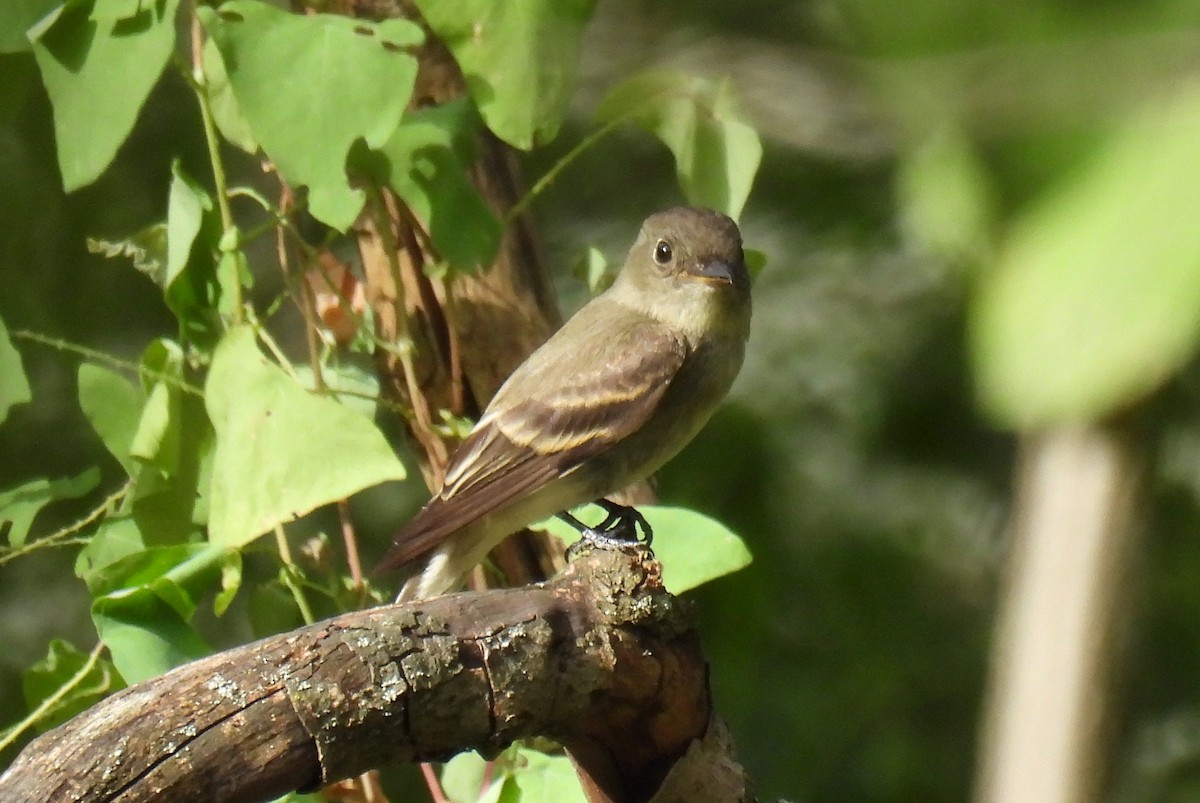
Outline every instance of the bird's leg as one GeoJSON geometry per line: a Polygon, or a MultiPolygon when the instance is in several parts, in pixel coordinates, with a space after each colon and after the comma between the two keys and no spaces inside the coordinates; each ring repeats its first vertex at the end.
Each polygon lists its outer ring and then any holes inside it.
{"type": "Polygon", "coordinates": [[[606,533],[614,533],[620,529],[621,534],[616,537],[622,537],[626,540],[638,540],[637,529],[641,530],[641,540],[646,546],[650,546],[653,538],[653,531],[645,517],[634,507],[621,505],[605,498],[601,498],[595,502],[608,512],[608,516],[601,524],[599,529],[606,533]],[[633,531],[631,536],[627,533],[631,528],[633,531]]]}
{"type": "Polygon", "coordinates": [[[617,504],[606,499],[600,499],[596,503],[607,511],[608,515],[597,527],[590,527],[568,512],[564,511],[557,514],[557,517],[569,524],[580,533],[583,538],[593,543],[611,548],[623,546],[639,541],[637,529],[640,525],[642,532],[641,541],[649,547],[652,537],[652,530],[643,516],[634,508],[617,504]]]}

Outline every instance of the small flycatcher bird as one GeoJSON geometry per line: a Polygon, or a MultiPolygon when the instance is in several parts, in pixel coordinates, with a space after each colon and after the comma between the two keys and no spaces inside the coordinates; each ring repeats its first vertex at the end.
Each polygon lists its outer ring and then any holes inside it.
{"type": "Polygon", "coordinates": [[[644,520],[636,513],[603,498],[658,470],[697,434],[726,394],[741,367],[751,318],[750,284],[738,228],[731,218],[706,208],[678,206],[647,218],[614,284],[583,307],[509,376],[449,462],[443,486],[414,518],[396,534],[378,569],[393,569],[421,559],[420,570],[404,586],[397,600],[423,599],[454,589],[487,552],[506,536],[530,524],[558,514],[580,526],[566,511],[589,502],[599,502],[611,513],[599,530],[611,532],[644,520]]]}

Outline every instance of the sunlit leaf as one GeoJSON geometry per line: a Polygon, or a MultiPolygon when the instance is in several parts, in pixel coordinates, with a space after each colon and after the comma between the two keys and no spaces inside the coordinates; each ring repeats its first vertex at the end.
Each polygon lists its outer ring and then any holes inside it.
{"type": "Polygon", "coordinates": [[[421,29],[407,20],[391,19],[379,23],[329,14],[291,14],[261,2],[232,0],[215,11],[203,6],[198,13],[221,53],[230,86],[254,137],[288,182],[309,187],[309,209],[315,217],[342,231],[353,222],[365,201],[364,191],[350,187],[344,166],[352,144],[361,137],[369,148],[380,148],[395,131],[412,90],[418,61],[407,49],[423,40],[421,29]]]}
{"type": "Polygon", "coordinates": [[[189,623],[201,598],[225,572],[224,566],[241,559],[230,550],[209,544],[188,544],[153,548],[134,553],[85,574],[84,578],[93,596],[92,617],[100,637],[109,648],[116,666],[126,680],[132,683],[160,674],[173,667],[208,654],[209,648],[189,623]]]}
{"type": "Polygon", "coordinates": [[[210,499],[209,536],[214,543],[238,547],[279,524],[378,483],[404,478],[404,469],[376,426],[370,420],[334,400],[308,393],[284,372],[267,361],[258,350],[253,331],[246,326],[230,330],[217,349],[207,383],[206,400],[217,438],[210,499]]]}
{"type": "Polygon", "coordinates": [[[46,505],[59,500],[77,498],[85,495],[97,487],[100,481],[100,471],[93,467],[74,477],[55,480],[39,478],[12,489],[0,492],[0,536],[6,535],[9,544],[16,549],[25,543],[35,518],[46,505]]]}
{"type": "Polygon", "coordinates": [[[134,383],[112,370],[94,363],[81,363],[78,372],[78,390],[81,409],[107,449],[121,464],[130,476],[134,476],[139,468],[130,454],[130,446],[137,431],[145,400],[140,388],[134,383]]]}
{"type": "Polygon", "coordinates": [[[31,389],[24,371],[20,354],[13,346],[9,338],[4,322],[0,318],[0,424],[4,423],[10,409],[15,405],[30,401],[32,397],[31,389]]]}
{"type": "Polygon", "coordinates": [[[390,139],[379,150],[387,159],[385,181],[402,197],[418,218],[426,223],[440,256],[458,269],[474,270],[491,262],[500,244],[501,226],[468,178],[473,157],[476,115],[468,102],[462,100],[407,114],[390,139]]]}
{"type": "Polygon", "coordinates": [[[175,46],[177,0],[137,3],[126,0],[69,0],[31,30],[33,49],[53,110],[55,137],[64,188],[70,191],[91,183],[105,170],[132,129],[141,108],[163,70],[175,46]]]}
{"type": "Polygon", "coordinates": [[[24,698],[29,708],[33,709],[49,698],[60,693],[64,686],[71,683],[71,689],[60,696],[53,706],[37,723],[38,729],[44,731],[57,726],[89,707],[102,698],[124,687],[124,683],[109,660],[100,657],[82,677],[76,677],[87,666],[89,655],[62,639],[54,639],[50,643],[47,656],[34,663],[24,674],[23,681],[24,698]]]}
{"type": "Polygon", "coordinates": [[[1168,96],[1157,98],[1113,136],[1090,165],[1074,174],[1015,224],[1004,245],[999,264],[982,278],[976,297],[972,335],[979,389],[984,407],[1003,424],[1025,427],[1098,418],[1142,398],[1175,372],[1194,353],[1200,328],[1200,230],[1193,213],[1200,205],[1200,87],[1187,81],[1168,96]]]}
{"type": "Polygon", "coordinates": [[[522,0],[518,2],[497,2],[493,0],[417,0],[418,9],[436,34],[450,48],[465,77],[472,96],[490,130],[513,146],[527,150],[552,139],[559,131],[575,82],[582,31],[594,7],[594,0],[522,0]]]}
{"type": "Polygon", "coordinates": [[[674,155],[678,180],[689,202],[717,209],[736,219],[746,202],[761,159],[762,149],[757,133],[744,119],[738,109],[732,84],[726,79],[715,83],[693,75],[664,71],[654,71],[636,75],[615,87],[596,110],[599,119],[609,121],[628,117],[660,139],[674,155]]]}

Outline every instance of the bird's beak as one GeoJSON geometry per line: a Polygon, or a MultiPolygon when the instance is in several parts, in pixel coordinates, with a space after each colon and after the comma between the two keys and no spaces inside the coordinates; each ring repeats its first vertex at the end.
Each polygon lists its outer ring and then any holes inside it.
{"type": "Polygon", "coordinates": [[[711,259],[700,262],[687,272],[697,278],[713,284],[734,284],[733,268],[723,260],[717,259],[711,259]]]}

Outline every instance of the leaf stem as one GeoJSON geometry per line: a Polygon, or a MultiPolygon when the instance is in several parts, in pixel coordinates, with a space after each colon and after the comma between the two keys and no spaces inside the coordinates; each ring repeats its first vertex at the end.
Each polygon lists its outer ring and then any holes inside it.
{"type": "Polygon", "coordinates": [[[617,126],[634,117],[642,111],[638,108],[608,121],[582,140],[550,168],[534,185],[529,191],[507,210],[501,222],[505,227],[511,223],[530,206],[533,201],[572,163],[588,150],[613,131],[617,126]]]}
{"type": "Polygon", "coordinates": [[[273,530],[275,537],[277,549],[284,564],[283,582],[290,590],[303,619],[306,624],[313,624],[315,620],[312,610],[297,579],[300,572],[293,559],[288,541],[282,525],[277,524],[273,530]]]}
{"type": "Polygon", "coordinates": [[[43,718],[61,701],[77,687],[95,667],[105,646],[102,642],[98,642],[90,652],[87,660],[78,671],[52,694],[41,701],[39,705],[22,720],[0,735],[0,753],[10,746],[23,733],[43,718]]]}
{"type": "MultiPolygon", "coordinates": [[[[237,238],[236,227],[231,208],[228,184],[220,152],[220,143],[208,91],[208,86],[203,66],[203,51],[204,35],[197,11],[197,6],[194,1],[191,16],[191,37],[192,83],[199,103],[209,159],[212,168],[215,194],[222,223],[221,248],[240,249],[240,242],[237,238]]],[[[230,285],[234,296],[233,313],[233,324],[243,323],[243,296],[240,275],[230,285]]]]}
{"type": "Polygon", "coordinates": [[[133,484],[131,479],[116,491],[107,497],[95,508],[78,521],[49,535],[29,541],[20,547],[0,554],[0,566],[18,557],[43,548],[55,547],[78,543],[85,543],[91,538],[75,539],[68,539],[106,514],[132,490],[133,484]]]}

